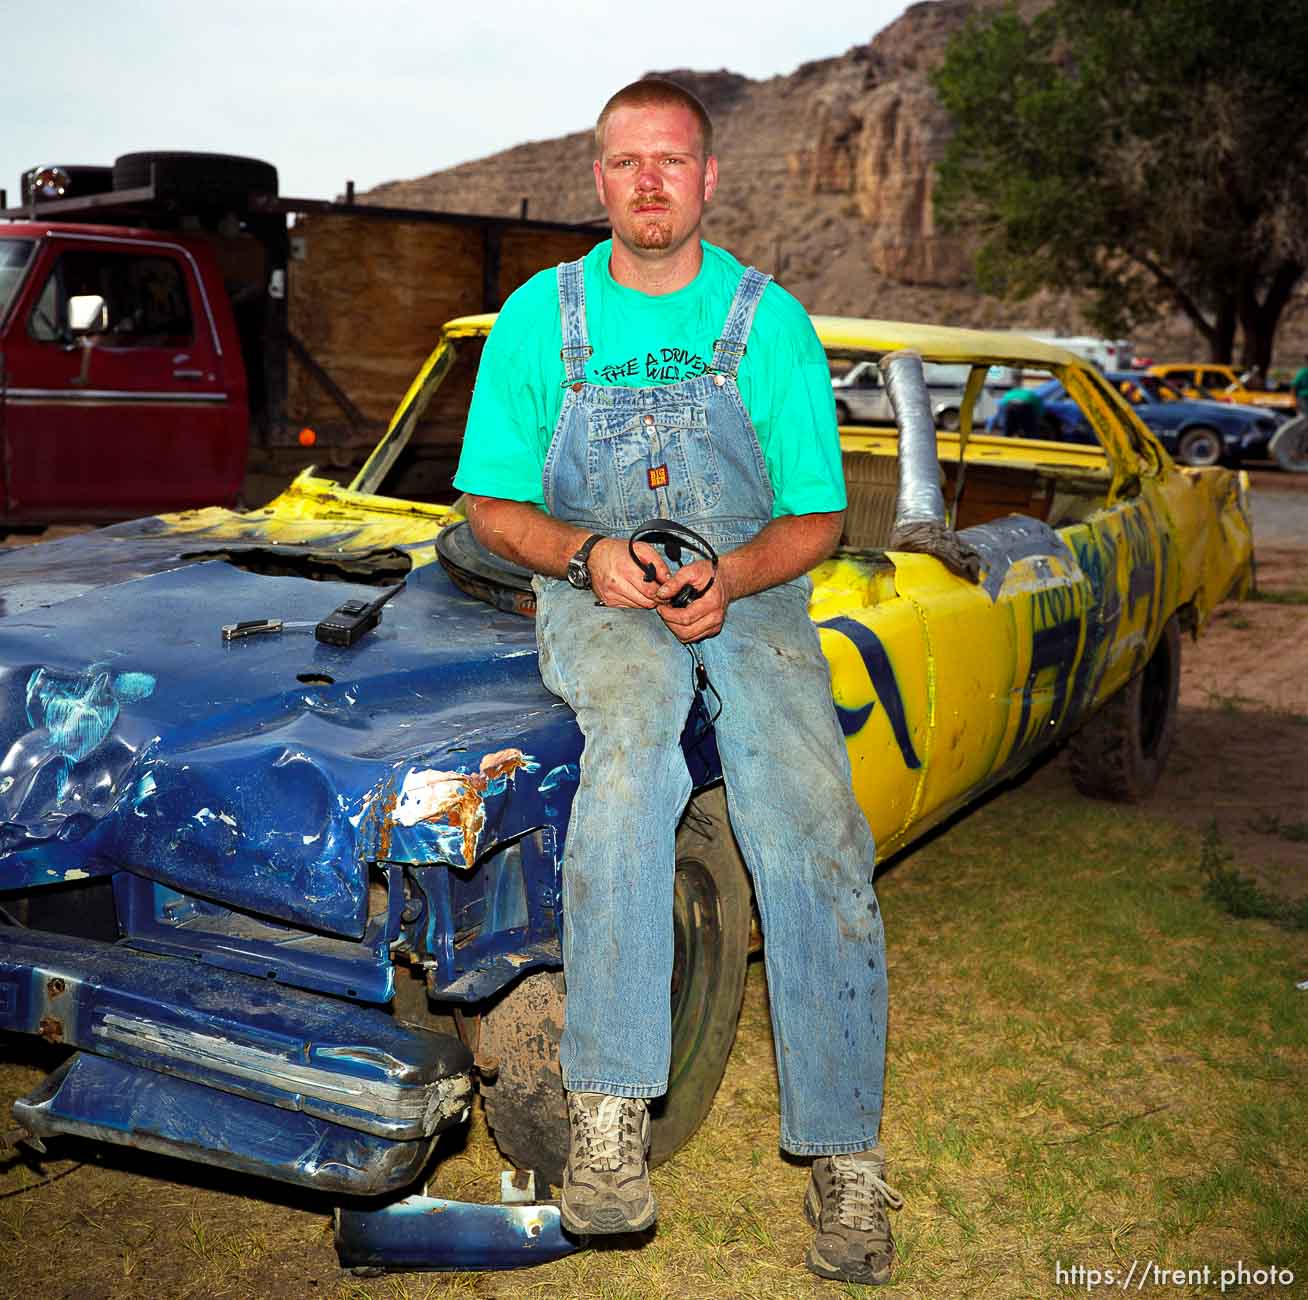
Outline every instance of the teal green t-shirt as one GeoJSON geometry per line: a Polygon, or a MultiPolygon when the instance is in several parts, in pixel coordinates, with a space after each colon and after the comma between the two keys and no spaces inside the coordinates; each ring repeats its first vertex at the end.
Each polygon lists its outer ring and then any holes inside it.
{"type": "MultiPolygon", "coordinates": [[[[542,477],[545,459],[562,407],[565,380],[556,271],[551,268],[535,275],[508,298],[484,347],[454,485],[472,494],[544,504],[542,477]]],[[[774,494],[773,516],[841,510],[846,500],[829,368],[821,345],[802,305],[773,282],[760,299],[737,378],[743,401],[758,437],[774,494]]],[[[594,351],[586,365],[586,378],[596,385],[641,387],[675,383],[707,372],[744,267],[726,251],[704,242],[702,268],[692,283],[669,295],[649,295],[617,284],[609,270],[611,241],[603,241],[584,257],[584,276],[589,340],[594,351]]]]}

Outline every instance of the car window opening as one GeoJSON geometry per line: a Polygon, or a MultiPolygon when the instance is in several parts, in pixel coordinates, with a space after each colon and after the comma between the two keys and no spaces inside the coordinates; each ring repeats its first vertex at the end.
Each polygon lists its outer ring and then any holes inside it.
{"type": "MultiPolygon", "coordinates": [[[[991,366],[971,414],[972,431],[964,441],[958,431],[964,422],[962,407],[969,366],[927,362],[924,369],[937,427],[942,490],[953,527],[963,529],[1018,513],[1058,528],[1081,521],[1106,505],[1112,477],[1106,462],[1102,469],[1073,454],[1064,465],[1050,443],[1069,443],[1090,452],[1102,444],[1089,421],[1050,372],[991,366]],[[1013,444],[1032,443],[1025,456],[1013,444]]],[[[892,415],[871,355],[863,357],[832,356],[833,391],[842,428],[846,425],[842,454],[848,501],[842,548],[874,552],[887,547],[895,517],[898,486],[898,465],[892,415]],[[881,436],[858,437],[859,425],[881,436]]]]}

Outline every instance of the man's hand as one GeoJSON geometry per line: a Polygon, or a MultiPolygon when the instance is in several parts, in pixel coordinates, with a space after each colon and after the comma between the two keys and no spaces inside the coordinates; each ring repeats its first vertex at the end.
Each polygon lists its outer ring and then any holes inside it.
{"type": "Polygon", "coordinates": [[[607,538],[595,544],[590,554],[588,564],[593,590],[602,605],[619,608],[654,608],[658,603],[656,588],[668,581],[669,571],[663,559],[651,545],[638,542],[633,546],[640,559],[655,566],[655,582],[647,582],[642,568],[631,560],[626,540],[616,538],[607,538]]]}
{"type": "MultiPolygon", "coordinates": [[[[623,608],[655,609],[679,641],[691,642],[715,635],[721,629],[729,602],[796,578],[830,555],[840,537],[844,511],[774,518],[749,542],[721,556],[715,582],[702,596],[680,610],[669,602],[688,583],[703,592],[713,574],[711,562],[699,559],[672,575],[659,551],[645,543],[634,543],[637,556],[655,567],[655,581],[646,583],[641,566],[632,561],[625,538],[605,538],[594,546],[588,560],[594,594],[602,604],[623,608]]],[[[478,540],[493,552],[546,575],[565,578],[568,561],[586,539],[587,529],[554,519],[531,503],[468,495],[468,520],[478,540]]]]}
{"type": "Polygon", "coordinates": [[[710,560],[698,559],[680,569],[659,587],[656,594],[658,600],[657,611],[669,629],[681,642],[691,642],[716,635],[721,629],[730,600],[730,594],[720,572],[716,571],[710,560]],[[678,608],[671,603],[679,591],[688,586],[703,593],[684,607],[678,608]]]}
{"type": "MultiPolygon", "coordinates": [[[[705,594],[680,610],[665,602],[656,606],[660,616],[679,639],[686,643],[715,635],[721,628],[730,602],[799,577],[831,554],[839,540],[843,522],[843,511],[794,516],[784,516],[771,520],[750,542],[721,556],[714,584],[705,594]]],[[[703,591],[713,573],[710,561],[698,560],[682,569],[658,590],[660,602],[669,601],[686,582],[703,591]]]]}

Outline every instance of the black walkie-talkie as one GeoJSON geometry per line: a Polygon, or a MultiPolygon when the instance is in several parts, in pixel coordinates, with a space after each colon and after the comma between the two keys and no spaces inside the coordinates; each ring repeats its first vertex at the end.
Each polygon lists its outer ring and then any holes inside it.
{"type": "Polygon", "coordinates": [[[379,623],[381,607],[405,586],[402,581],[371,602],[353,599],[344,603],[315,626],[315,639],[325,644],[341,647],[351,647],[366,633],[379,623]]]}

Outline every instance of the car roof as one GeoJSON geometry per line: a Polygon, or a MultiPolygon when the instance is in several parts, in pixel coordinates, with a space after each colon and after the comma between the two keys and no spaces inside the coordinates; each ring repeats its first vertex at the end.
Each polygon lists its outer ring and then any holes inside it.
{"type": "MultiPolygon", "coordinates": [[[[821,342],[828,351],[885,353],[905,349],[917,351],[928,360],[950,363],[981,363],[992,365],[1053,367],[1086,366],[1083,360],[1067,350],[1026,337],[1005,332],[975,330],[916,323],[818,315],[810,317],[821,342]]],[[[488,334],[496,318],[494,313],[458,317],[444,325],[443,333],[450,338],[471,337],[488,334]]]]}

